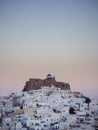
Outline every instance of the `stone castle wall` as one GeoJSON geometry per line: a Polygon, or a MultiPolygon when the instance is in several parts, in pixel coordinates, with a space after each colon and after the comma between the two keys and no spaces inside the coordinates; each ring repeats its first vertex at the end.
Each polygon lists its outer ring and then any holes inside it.
{"type": "Polygon", "coordinates": [[[70,85],[68,83],[62,82],[57,82],[54,77],[50,77],[52,78],[40,79],[31,79],[28,81],[26,83],[24,87],[23,91],[36,90],[41,88],[41,86],[50,86],[51,87],[53,85],[56,87],[60,88],[64,90],[70,90],[70,85]]]}

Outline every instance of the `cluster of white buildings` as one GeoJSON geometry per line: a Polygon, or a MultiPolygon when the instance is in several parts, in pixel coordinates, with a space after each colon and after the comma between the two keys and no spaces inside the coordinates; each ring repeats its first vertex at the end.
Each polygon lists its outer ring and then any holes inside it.
{"type": "Polygon", "coordinates": [[[52,86],[50,87],[46,86],[42,86],[41,89],[24,92],[13,93],[8,96],[4,96],[0,97],[0,130],[83,130],[81,129],[90,130],[98,130],[98,101],[91,99],[91,101],[89,105],[89,109],[88,110],[88,105],[85,100],[85,99],[81,93],[77,92],[73,92],[70,90],[63,90],[59,88],[52,86]],[[72,112],[70,112],[71,110],[72,108],[72,112]]]}

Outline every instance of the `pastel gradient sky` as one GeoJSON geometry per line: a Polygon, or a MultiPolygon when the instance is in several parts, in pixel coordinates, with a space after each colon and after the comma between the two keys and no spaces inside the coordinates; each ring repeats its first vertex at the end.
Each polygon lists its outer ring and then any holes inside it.
{"type": "Polygon", "coordinates": [[[57,81],[62,81],[67,82],[70,84],[72,91],[79,91],[84,93],[85,95],[96,98],[98,99],[98,0],[15,0],[0,0],[0,95],[4,94],[18,91],[22,90],[24,86],[26,81],[30,78],[45,78],[48,73],[55,75],[57,81]]]}

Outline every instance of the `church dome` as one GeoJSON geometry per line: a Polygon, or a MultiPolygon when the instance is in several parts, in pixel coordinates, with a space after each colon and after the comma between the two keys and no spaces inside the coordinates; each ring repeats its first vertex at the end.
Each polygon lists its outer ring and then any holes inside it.
{"type": "Polygon", "coordinates": [[[47,74],[46,78],[52,78],[52,75],[51,74],[47,74]]]}

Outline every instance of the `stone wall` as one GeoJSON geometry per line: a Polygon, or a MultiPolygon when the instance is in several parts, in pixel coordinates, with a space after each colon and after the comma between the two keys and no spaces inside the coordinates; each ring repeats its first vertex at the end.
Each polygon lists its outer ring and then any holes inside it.
{"type": "Polygon", "coordinates": [[[70,85],[68,83],[62,82],[57,82],[54,77],[50,77],[52,78],[40,79],[29,79],[29,81],[27,81],[24,87],[23,91],[36,90],[41,88],[41,86],[50,86],[51,87],[53,85],[56,87],[60,88],[64,90],[70,90],[70,85]]]}

